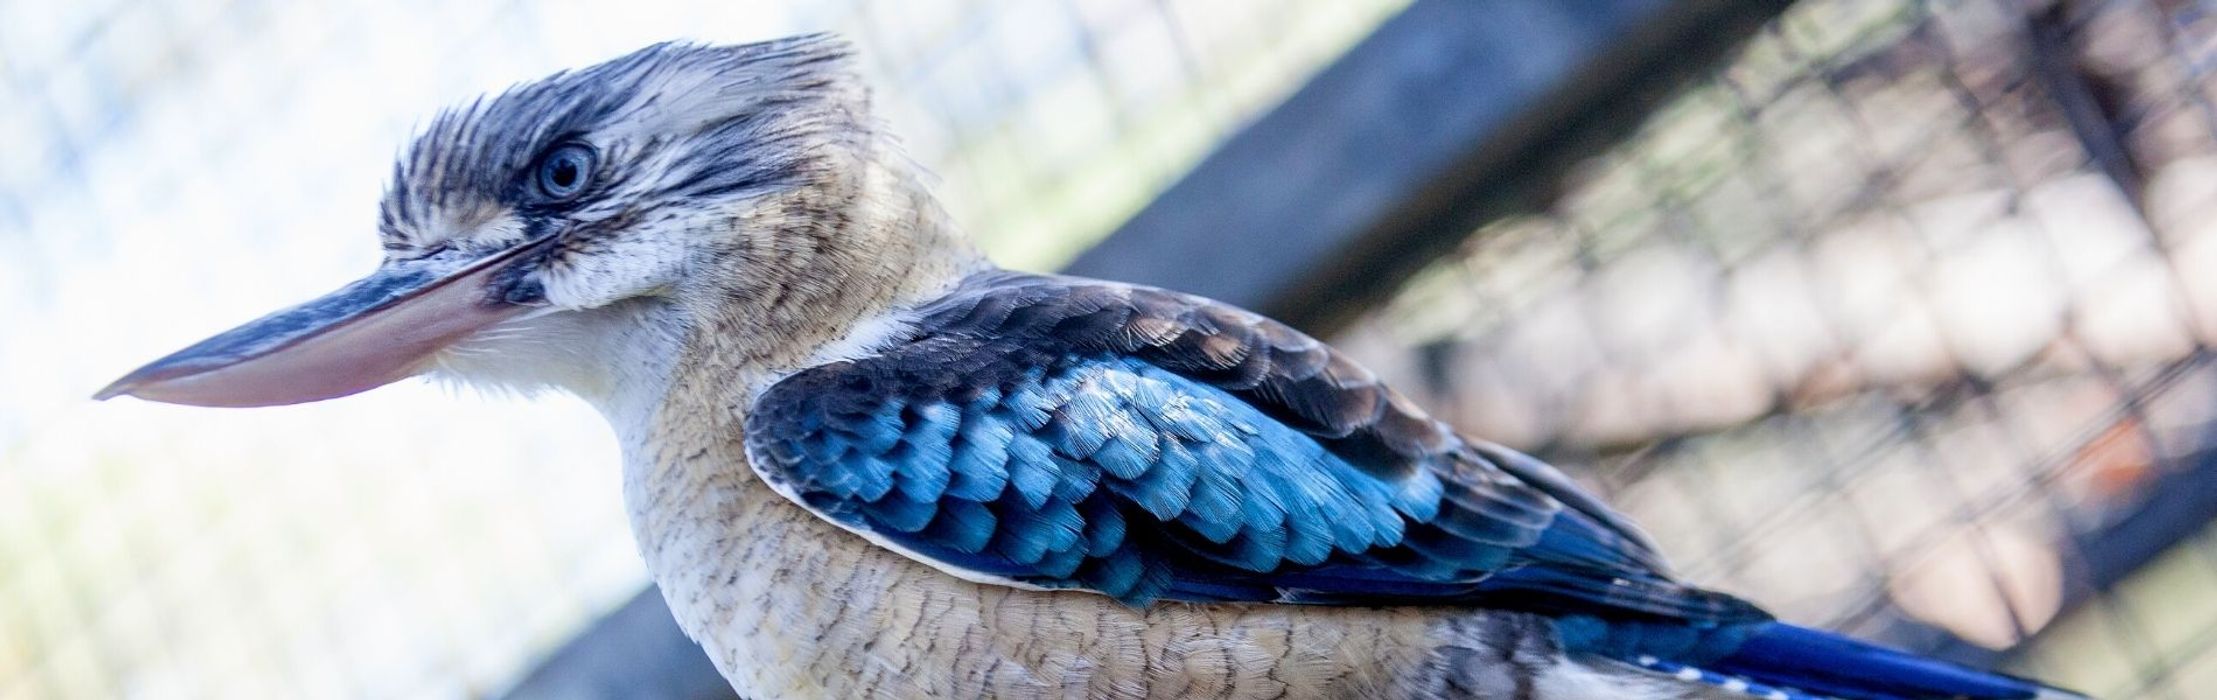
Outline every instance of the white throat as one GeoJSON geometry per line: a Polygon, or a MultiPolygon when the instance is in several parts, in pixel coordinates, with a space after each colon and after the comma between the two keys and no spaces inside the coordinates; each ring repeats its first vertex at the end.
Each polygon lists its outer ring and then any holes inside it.
{"type": "Polygon", "coordinates": [[[574,394],[599,410],[621,438],[628,440],[647,424],[668,389],[687,327],[675,307],[659,299],[634,299],[599,308],[551,311],[525,317],[491,328],[439,354],[432,372],[433,377],[461,382],[486,391],[531,394],[552,388],[574,394]]]}

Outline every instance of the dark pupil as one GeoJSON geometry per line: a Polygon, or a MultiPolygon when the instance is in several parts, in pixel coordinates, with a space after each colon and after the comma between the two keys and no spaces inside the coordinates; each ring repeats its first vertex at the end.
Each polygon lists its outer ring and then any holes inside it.
{"type": "Polygon", "coordinates": [[[575,185],[578,175],[578,168],[576,163],[569,159],[559,159],[554,163],[550,176],[550,180],[555,186],[566,189],[575,185]]]}

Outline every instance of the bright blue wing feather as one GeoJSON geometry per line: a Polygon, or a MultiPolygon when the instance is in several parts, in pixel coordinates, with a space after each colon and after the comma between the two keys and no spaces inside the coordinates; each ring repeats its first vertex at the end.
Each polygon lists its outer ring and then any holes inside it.
{"type": "MultiPolygon", "coordinates": [[[[1113,319],[1062,322],[1025,304],[1054,304],[1052,296],[973,301],[964,313],[949,312],[939,324],[1032,324],[1026,333],[1001,337],[975,330],[926,334],[880,355],[808,370],[771,387],[750,415],[749,442],[758,471],[825,517],[873,533],[939,564],[1051,588],[1085,588],[1139,604],[1159,598],[1334,603],[1414,602],[1496,604],[1535,609],[1608,610],[1690,620],[1759,619],[1762,615],[1738,601],[1678,585],[1661,572],[1644,540],[1581,493],[1572,508],[1552,494],[1574,488],[1544,465],[1519,462],[1515,474],[1360,383],[1361,371],[1310,342],[1265,346],[1231,335],[1255,319],[1212,308],[1185,309],[1187,330],[1073,339],[1148,313],[1161,299],[1129,299],[1135,308],[1113,319]],[[1118,349],[1113,343],[1157,343],[1157,348],[1118,349]]],[[[1103,302],[1069,306],[1068,314],[1113,307],[1103,302]]]]}

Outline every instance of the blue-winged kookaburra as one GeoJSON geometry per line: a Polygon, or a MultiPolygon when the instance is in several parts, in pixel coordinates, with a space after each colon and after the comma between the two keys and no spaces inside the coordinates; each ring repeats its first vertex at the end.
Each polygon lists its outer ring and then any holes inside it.
{"type": "Polygon", "coordinates": [[[1332,348],[1274,321],[1219,302],[1155,288],[997,269],[964,241],[872,116],[845,43],[821,35],[739,46],[657,45],[597,66],[525,84],[439,115],[398,162],[378,220],[386,258],[374,273],[331,294],[228,331],[135,371],[101,393],[188,404],[247,407],[335,398],[428,371],[502,387],[555,387],[588,399],[606,416],[622,443],[624,496],[640,551],[679,622],[741,693],[754,698],[1321,697],[1536,699],[1788,697],[2005,699],[2077,697],[2036,683],[1916,657],[1776,621],[1748,602],[1676,581],[1641,531],[1545,463],[1453,432],[1332,348]]]}

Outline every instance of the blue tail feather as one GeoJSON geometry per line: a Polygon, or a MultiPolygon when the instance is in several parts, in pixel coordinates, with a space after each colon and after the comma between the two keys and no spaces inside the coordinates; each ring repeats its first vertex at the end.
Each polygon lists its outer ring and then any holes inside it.
{"type": "Polygon", "coordinates": [[[2083,696],[2021,679],[1885,648],[1833,633],[1774,622],[1761,625],[1736,650],[1706,664],[1706,669],[1847,700],[1923,700],[1929,698],[1963,698],[1971,700],[2059,700],[2083,696]]]}

